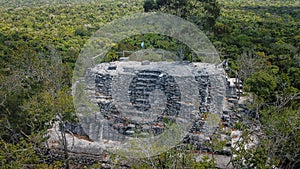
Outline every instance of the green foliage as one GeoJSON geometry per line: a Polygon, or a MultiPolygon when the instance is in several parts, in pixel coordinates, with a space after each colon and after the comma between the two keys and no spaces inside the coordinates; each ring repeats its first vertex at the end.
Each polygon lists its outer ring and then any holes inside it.
{"type": "Polygon", "coordinates": [[[269,169],[274,167],[283,168],[299,168],[299,158],[300,146],[299,138],[300,134],[299,125],[299,97],[300,95],[299,90],[292,87],[287,87],[280,92],[276,92],[276,100],[272,101],[273,99],[268,100],[273,102],[265,103],[266,98],[256,97],[254,99],[253,105],[248,107],[256,109],[260,116],[259,121],[255,121],[255,127],[258,123],[261,129],[258,131],[248,126],[247,127],[239,128],[244,132],[237,144],[236,147],[233,151],[236,156],[234,159],[233,163],[236,168],[246,168],[251,167],[264,168],[269,169]],[[258,141],[255,146],[249,146],[249,143],[256,139],[258,141]]]}
{"type": "Polygon", "coordinates": [[[248,86],[248,91],[253,92],[259,96],[267,98],[268,97],[270,97],[271,93],[273,93],[277,85],[276,78],[265,71],[259,71],[261,72],[256,72],[252,74],[250,78],[247,79],[246,83],[248,86]]]}
{"type": "Polygon", "coordinates": [[[299,89],[300,89],[300,68],[298,67],[299,68],[295,67],[292,67],[288,69],[288,73],[291,80],[291,82],[293,85],[294,86],[299,89]]]}
{"type": "Polygon", "coordinates": [[[204,156],[198,164],[197,162],[193,168],[198,169],[217,169],[216,164],[214,160],[215,159],[211,159],[207,156],[204,156]]]}
{"type": "Polygon", "coordinates": [[[2,167],[7,168],[22,168],[22,165],[27,164],[37,163],[38,161],[39,160],[34,151],[34,148],[32,143],[27,141],[28,140],[21,139],[16,145],[9,143],[7,143],[1,139],[0,142],[0,148],[1,146],[0,153],[0,163],[2,167]]]}
{"type": "MultiPolygon", "coordinates": [[[[182,52],[182,59],[185,60],[192,60],[192,52],[190,48],[189,47],[178,40],[174,38],[163,35],[161,35],[150,33],[146,33],[148,34],[136,35],[135,36],[125,39],[124,39],[116,46],[111,49],[106,55],[104,60],[107,61],[112,61],[117,60],[119,55],[123,56],[123,54],[116,55],[117,50],[118,51],[131,51],[129,52],[125,52],[124,55],[125,57],[129,56],[132,57],[132,60],[139,60],[144,56],[140,56],[130,55],[133,53],[129,53],[141,50],[142,50],[140,45],[143,41],[145,44],[145,49],[147,50],[156,49],[168,51],[174,54],[178,58],[175,58],[178,61],[180,58],[181,50],[182,52]]],[[[152,61],[164,59],[163,58],[157,59],[155,57],[155,53],[150,53],[149,57],[153,57],[155,59],[148,58],[144,58],[144,60],[152,60],[154,60],[152,61]]],[[[166,60],[169,56],[165,56],[166,60]]],[[[193,58],[194,62],[197,58],[193,58]]],[[[143,53],[139,53],[137,54],[141,54],[143,53]]],[[[172,58],[173,60],[174,58],[173,56],[172,58]]],[[[159,53],[159,51],[156,52],[159,53]]]]}
{"type": "Polygon", "coordinates": [[[77,28],[75,30],[75,35],[78,36],[90,36],[91,34],[88,30],[88,29],[81,27],[77,28]]]}
{"type": "Polygon", "coordinates": [[[73,100],[68,89],[63,89],[59,91],[58,92],[56,97],[53,93],[51,93],[46,91],[34,96],[30,99],[24,103],[23,107],[22,107],[25,112],[28,116],[24,119],[27,123],[30,122],[33,131],[38,131],[47,129],[51,127],[49,123],[53,118],[56,115],[61,114],[63,118],[63,120],[68,121],[74,121],[76,118],[76,116],[73,105],[73,100]]]}
{"type": "Polygon", "coordinates": [[[205,156],[200,160],[202,161],[197,162],[193,153],[191,153],[192,147],[187,147],[181,146],[183,147],[178,146],[180,147],[173,148],[157,156],[148,158],[149,159],[144,159],[136,160],[131,163],[131,167],[136,169],[141,168],[156,168],[160,169],[169,168],[186,168],[205,169],[216,169],[216,166],[215,159],[205,156]]]}
{"type": "Polygon", "coordinates": [[[241,130],[243,130],[247,127],[241,122],[236,122],[234,125],[234,129],[241,130]]]}
{"type": "MultiPolygon", "coordinates": [[[[223,58],[228,58],[230,67],[240,72],[251,69],[242,76],[246,82],[246,89],[256,94],[252,108],[260,114],[263,131],[259,144],[255,147],[247,150],[243,148],[247,142],[240,143],[241,150],[235,152],[238,156],[235,163],[238,168],[248,167],[269,168],[273,165],[283,168],[297,168],[299,156],[299,119],[300,59],[299,55],[300,33],[299,21],[300,17],[298,1],[288,1],[278,0],[272,1],[216,0],[152,1],[127,0],[121,1],[72,1],[55,3],[51,1],[34,1],[30,0],[17,3],[13,1],[0,1],[0,95],[0,163],[2,168],[25,168],[34,163],[34,168],[62,168],[63,164],[58,161],[48,165],[42,163],[36,153],[42,137],[38,134],[46,130],[50,125],[50,120],[56,115],[61,115],[64,121],[75,121],[75,116],[70,91],[72,71],[80,50],[90,36],[103,25],[122,16],[144,11],[158,11],[170,13],[184,18],[209,31],[207,34],[223,58]],[[250,62],[238,61],[244,53],[250,51],[254,54],[242,56],[250,58],[250,62]],[[245,67],[240,63],[253,63],[245,67]],[[247,164],[242,163],[246,158],[247,164]]],[[[191,60],[192,53],[188,47],[174,39],[160,35],[150,34],[144,34],[125,39],[111,49],[105,57],[105,61],[115,61],[121,56],[116,54],[124,50],[137,51],[141,49],[140,45],[143,40],[147,49],[157,48],[177,52],[183,49],[184,59],[191,60]]],[[[155,166],[163,167],[184,166],[195,168],[214,168],[213,161],[204,158],[203,162],[198,163],[186,152],[176,149],[161,155],[154,159],[155,166]]],[[[225,142],[217,142],[217,136],[210,146],[217,148],[223,146],[225,142]]],[[[246,131],[245,134],[249,134],[248,128],[238,122],[235,127],[246,131]]],[[[153,164],[149,163],[139,163],[140,167],[153,168],[153,164]]],[[[246,135],[242,135],[245,141],[251,139],[246,135]]]]}
{"type": "Polygon", "coordinates": [[[194,0],[155,0],[146,0],[143,7],[145,12],[157,11],[171,14],[179,16],[192,22],[202,28],[206,28],[207,30],[211,30],[220,14],[220,6],[217,0],[200,0],[202,1],[194,0]]]}
{"type": "Polygon", "coordinates": [[[115,50],[111,50],[108,52],[107,53],[105,56],[103,61],[105,62],[109,62],[116,61],[119,59],[119,56],[117,55],[115,50]]]}
{"type": "Polygon", "coordinates": [[[300,133],[299,126],[300,114],[299,110],[294,110],[292,107],[288,106],[278,110],[278,107],[269,106],[268,109],[264,109],[262,112],[261,120],[264,125],[264,132],[266,133],[266,137],[263,139],[267,142],[265,149],[268,153],[268,157],[272,159],[271,163],[280,163],[276,165],[287,168],[296,168],[300,165],[299,161],[300,155],[299,156],[300,148],[300,133]]]}
{"type": "Polygon", "coordinates": [[[43,141],[45,141],[41,136],[40,134],[32,134],[20,139],[18,143],[16,144],[8,143],[0,138],[0,164],[1,168],[7,169],[24,168],[36,168],[40,169],[45,168],[53,168],[57,169],[63,167],[62,162],[58,161],[54,161],[53,163],[49,165],[42,162],[44,161],[40,153],[42,152],[40,148],[43,141]]]}

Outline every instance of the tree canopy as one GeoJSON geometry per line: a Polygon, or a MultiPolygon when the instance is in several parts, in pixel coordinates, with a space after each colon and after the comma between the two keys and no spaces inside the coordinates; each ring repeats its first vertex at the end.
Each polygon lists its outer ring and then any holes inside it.
{"type": "MultiPolygon", "coordinates": [[[[61,168],[65,166],[64,161],[56,159],[42,150],[46,130],[57,120],[77,122],[73,106],[71,91],[71,81],[74,65],[81,49],[91,35],[103,25],[123,16],[141,12],[159,11],[176,15],[194,23],[205,32],[218,51],[222,59],[228,58],[228,66],[239,74],[252,101],[247,106],[258,114],[259,120],[250,122],[261,124],[260,143],[254,148],[246,150],[242,142],[236,157],[231,156],[238,168],[269,168],[273,166],[281,168],[299,168],[299,149],[300,65],[300,23],[299,2],[291,0],[260,1],[254,0],[155,0],[126,0],[120,1],[102,0],[65,2],[59,1],[29,1],[0,1],[0,97],[0,165],[4,168],[26,168],[29,164],[36,168],[61,168]]],[[[189,48],[175,39],[154,34],[145,34],[131,37],[123,40],[114,46],[107,54],[106,61],[119,60],[119,53],[125,50],[136,51],[141,49],[140,45],[143,40],[146,48],[158,48],[170,51],[184,50],[185,60],[191,60],[192,52],[189,48]]],[[[213,166],[214,162],[206,159],[206,163],[200,163],[191,158],[189,154],[179,154],[177,149],[153,159],[153,163],[160,167],[182,166],[182,161],[190,167],[213,166]]],[[[248,134],[253,132],[250,127],[244,127],[245,135],[242,140],[249,140],[248,134]]],[[[137,165],[150,168],[154,166],[146,159],[137,165]]],[[[122,161],[116,158],[116,163],[122,161]]]]}
{"type": "Polygon", "coordinates": [[[143,6],[145,12],[157,11],[167,13],[173,14],[188,20],[194,23],[200,27],[202,27],[211,30],[220,14],[220,6],[217,0],[146,0],[143,6]]]}

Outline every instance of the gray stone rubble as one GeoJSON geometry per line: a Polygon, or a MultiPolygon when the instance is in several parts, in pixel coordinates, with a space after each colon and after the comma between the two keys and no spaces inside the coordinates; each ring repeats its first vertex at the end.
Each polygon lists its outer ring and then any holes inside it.
{"type": "MultiPolygon", "coordinates": [[[[232,132],[235,123],[241,119],[240,113],[255,114],[245,107],[244,103],[239,104],[238,97],[241,93],[242,86],[238,81],[228,78],[224,70],[216,67],[215,65],[204,63],[186,63],[152,62],[147,61],[139,62],[128,61],[126,60],[122,62],[103,63],[89,70],[85,80],[87,85],[85,90],[89,97],[88,99],[99,107],[99,111],[86,117],[81,116],[81,122],[85,131],[80,127],[68,123],[64,125],[71,133],[85,136],[90,139],[85,139],[75,138],[68,135],[68,141],[73,142],[72,147],[69,145],[70,151],[81,153],[85,153],[101,155],[106,146],[112,146],[132,136],[146,137],[152,135],[158,135],[163,133],[168,124],[183,121],[182,123],[187,124],[184,119],[192,119],[190,128],[186,136],[183,138],[182,143],[191,144],[195,146],[199,152],[206,153],[212,152],[212,150],[208,145],[211,141],[212,134],[217,134],[220,140],[226,140],[226,146],[221,150],[214,151],[216,154],[228,156],[232,154],[231,147],[235,140],[231,137],[238,132],[236,131],[232,132]],[[215,117],[216,122],[212,121],[208,121],[208,116],[215,117]],[[113,129],[107,129],[102,126],[108,126],[113,129]],[[240,111],[235,111],[240,104],[240,111]]],[[[56,133],[52,129],[48,143],[51,147],[59,146],[55,140],[60,135],[56,133]]]]}

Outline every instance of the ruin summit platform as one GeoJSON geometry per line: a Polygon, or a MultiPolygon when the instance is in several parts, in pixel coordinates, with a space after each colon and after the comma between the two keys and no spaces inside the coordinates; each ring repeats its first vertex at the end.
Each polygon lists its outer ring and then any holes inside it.
{"type": "MultiPolygon", "coordinates": [[[[186,133],[192,129],[195,121],[202,117],[203,113],[208,112],[217,116],[215,117],[221,117],[225,98],[226,86],[225,69],[217,68],[214,64],[202,63],[159,62],[153,62],[145,61],[141,62],[131,61],[118,62],[102,63],[88,70],[84,81],[86,85],[85,94],[86,92],[88,102],[98,106],[98,110],[80,116],[82,126],[91,139],[97,141],[109,140],[114,141],[123,141],[132,136],[141,136],[146,137],[150,135],[159,135],[165,131],[166,121],[176,122],[185,126],[186,133]]],[[[202,125],[194,130],[200,130],[204,133],[210,133],[218,126],[218,122],[209,122],[202,125]]],[[[81,103],[81,107],[86,107],[85,103],[81,103]]]]}

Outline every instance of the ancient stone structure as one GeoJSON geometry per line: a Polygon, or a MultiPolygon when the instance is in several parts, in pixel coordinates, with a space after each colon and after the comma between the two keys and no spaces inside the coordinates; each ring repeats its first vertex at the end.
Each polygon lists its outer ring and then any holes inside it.
{"type": "MultiPolygon", "coordinates": [[[[127,136],[139,134],[144,135],[150,134],[157,135],[163,132],[167,122],[175,122],[174,118],[181,118],[189,121],[193,125],[193,120],[196,121],[193,117],[201,118],[205,112],[216,115],[221,118],[225,97],[226,84],[225,79],[225,73],[223,69],[217,69],[213,64],[199,63],[149,62],[148,63],[142,62],[124,61],[126,62],[105,63],[98,65],[90,70],[86,81],[88,86],[86,91],[90,97],[91,101],[99,106],[99,112],[94,112],[104,117],[99,123],[108,123],[116,131],[112,131],[104,128],[101,131],[97,130],[95,132],[92,126],[85,126],[85,128],[92,139],[100,140],[105,139],[117,141],[122,140],[127,136]],[[111,138],[116,134],[111,132],[119,132],[119,138],[111,138]],[[94,79],[89,77],[95,77],[94,79]]],[[[216,129],[212,124],[200,123],[195,128],[194,132],[208,133],[216,129]]],[[[88,124],[97,123],[97,121],[89,121],[90,119],[83,117],[84,124],[88,124]]]]}
{"type": "MultiPolygon", "coordinates": [[[[221,155],[231,155],[230,147],[233,143],[232,135],[240,132],[230,132],[234,127],[234,123],[238,121],[241,117],[240,112],[251,112],[245,108],[239,111],[233,111],[238,105],[237,90],[233,90],[233,86],[234,80],[227,78],[224,69],[218,68],[214,65],[205,63],[151,62],[147,61],[139,62],[125,60],[120,62],[104,63],[100,64],[88,70],[85,80],[87,87],[84,89],[88,96],[88,100],[92,103],[98,106],[98,111],[92,112],[92,114],[81,116],[81,123],[89,139],[77,139],[73,145],[72,152],[100,155],[105,147],[115,145],[129,137],[146,137],[158,135],[164,132],[169,124],[180,122],[184,124],[190,124],[188,132],[181,143],[192,144],[201,152],[212,152],[211,148],[207,146],[211,139],[212,133],[217,134],[220,140],[226,140],[226,146],[221,150],[215,151],[221,155]]],[[[70,124],[67,124],[71,130],[72,128],[79,129],[70,124]]],[[[86,107],[83,102],[82,106],[86,107]]],[[[237,86],[241,87],[239,83],[237,86]]]]}

